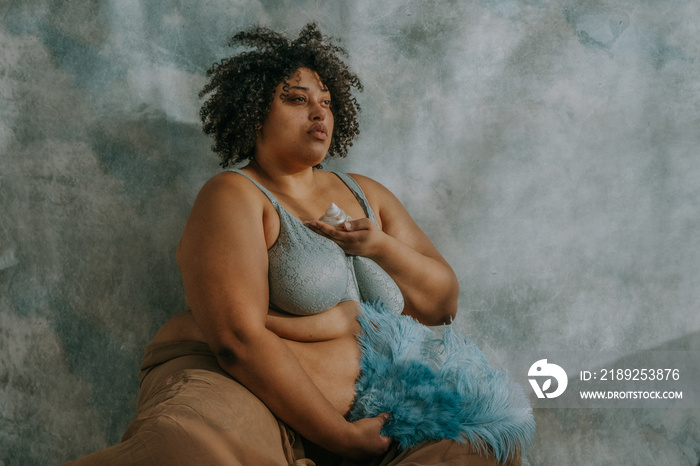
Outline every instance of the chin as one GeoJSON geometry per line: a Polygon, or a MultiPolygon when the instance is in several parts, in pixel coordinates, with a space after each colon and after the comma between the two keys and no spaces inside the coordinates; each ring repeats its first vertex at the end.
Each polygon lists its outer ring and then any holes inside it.
{"type": "Polygon", "coordinates": [[[321,156],[313,157],[315,158],[310,158],[308,162],[310,166],[315,167],[317,167],[325,161],[327,156],[327,152],[321,156]]]}

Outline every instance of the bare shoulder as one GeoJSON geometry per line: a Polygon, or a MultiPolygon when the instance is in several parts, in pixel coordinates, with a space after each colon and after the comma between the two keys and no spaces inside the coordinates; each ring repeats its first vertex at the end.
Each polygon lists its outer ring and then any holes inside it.
{"type": "Polygon", "coordinates": [[[191,211],[178,246],[178,260],[186,253],[200,256],[209,245],[213,251],[225,244],[246,244],[252,236],[265,240],[271,239],[274,234],[273,224],[265,221],[271,217],[269,210],[274,209],[263,193],[249,180],[242,175],[230,172],[222,172],[209,179],[200,190],[191,211]]]}
{"type": "Polygon", "coordinates": [[[380,183],[366,176],[355,174],[350,174],[356,181],[364,192],[378,220],[381,230],[385,233],[419,253],[436,260],[446,266],[454,279],[450,266],[420,227],[413,219],[401,202],[391,191],[380,183]]]}
{"type": "Polygon", "coordinates": [[[348,173],[360,186],[366,195],[374,194],[383,195],[388,194],[393,195],[386,187],[377,181],[367,176],[359,174],[353,173],[348,173]]]}
{"type": "Polygon", "coordinates": [[[219,200],[223,201],[228,200],[234,201],[238,199],[242,201],[247,202],[264,199],[263,193],[248,179],[240,174],[224,171],[212,177],[204,184],[199,193],[197,200],[212,201],[219,200]]]}
{"type": "Polygon", "coordinates": [[[192,209],[188,223],[200,221],[207,223],[214,221],[219,222],[223,221],[232,222],[239,220],[247,223],[253,220],[260,220],[275,213],[273,207],[263,192],[250,180],[240,174],[229,172],[222,172],[209,179],[200,190],[192,209]]]}
{"type": "Polygon", "coordinates": [[[397,197],[386,187],[377,181],[364,175],[351,173],[350,175],[358,184],[366,196],[373,210],[382,223],[389,221],[397,215],[401,217],[408,215],[404,207],[397,197]]]}
{"type": "Polygon", "coordinates": [[[361,188],[375,211],[379,211],[383,208],[395,209],[399,206],[403,210],[403,206],[399,200],[389,189],[379,182],[367,176],[353,173],[349,174],[358,184],[361,188]]]}

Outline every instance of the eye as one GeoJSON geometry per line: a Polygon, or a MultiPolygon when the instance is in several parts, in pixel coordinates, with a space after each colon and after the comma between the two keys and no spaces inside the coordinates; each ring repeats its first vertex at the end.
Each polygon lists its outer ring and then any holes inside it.
{"type": "Polygon", "coordinates": [[[307,99],[303,96],[291,96],[287,98],[288,101],[295,102],[305,102],[306,100],[307,99]]]}

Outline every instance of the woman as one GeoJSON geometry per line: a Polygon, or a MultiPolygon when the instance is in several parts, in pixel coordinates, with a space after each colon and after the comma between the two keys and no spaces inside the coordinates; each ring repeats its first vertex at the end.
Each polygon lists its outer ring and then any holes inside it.
{"type": "Polygon", "coordinates": [[[234,35],[234,41],[260,49],[225,60],[210,70],[211,82],[201,93],[210,96],[202,109],[205,132],[215,135],[214,150],[221,154],[223,167],[246,161],[244,168],[215,175],[200,191],[178,246],[177,257],[190,310],[173,317],[157,333],[142,368],[138,415],[125,434],[121,444],[82,460],[102,463],[263,464],[311,464],[310,455],[320,464],[351,464],[351,459],[364,459],[372,464],[496,464],[492,456],[477,454],[473,445],[447,440],[427,442],[400,449],[381,430],[391,417],[383,411],[351,421],[346,420],[355,400],[362,355],[373,343],[368,339],[381,328],[379,313],[402,313],[428,326],[451,322],[457,311],[458,282],[451,268],[393,195],[380,184],[364,176],[336,174],[317,169],[328,154],[344,156],[358,130],[355,116],[359,108],[349,91],[362,86],[336,55],[343,50],[327,42],[313,25],[306,26],[294,42],[263,28],[234,35]],[[332,202],[341,207],[352,219],[334,227],[318,220],[332,202]],[[362,302],[383,302],[378,310],[362,302]]]}

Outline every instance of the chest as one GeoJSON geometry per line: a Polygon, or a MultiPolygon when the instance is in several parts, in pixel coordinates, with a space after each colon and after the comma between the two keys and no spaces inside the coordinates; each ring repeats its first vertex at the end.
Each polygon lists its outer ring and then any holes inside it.
{"type": "Polygon", "coordinates": [[[388,308],[399,314],[403,308],[403,298],[397,285],[385,271],[370,259],[357,256],[349,256],[334,242],[310,230],[287,212],[281,211],[280,216],[282,225],[277,241],[268,251],[269,267],[268,271],[270,299],[270,304],[281,310],[298,315],[307,315],[320,313],[346,300],[363,301],[380,301],[386,304],[388,308]]]}
{"type": "Polygon", "coordinates": [[[295,218],[304,221],[321,219],[331,203],[334,203],[353,219],[368,217],[366,211],[371,210],[368,205],[363,205],[368,202],[363,196],[358,196],[344,184],[339,182],[333,174],[334,183],[322,184],[310,191],[292,196],[285,192],[272,191],[272,193],[282,207],[295,218]]]}

